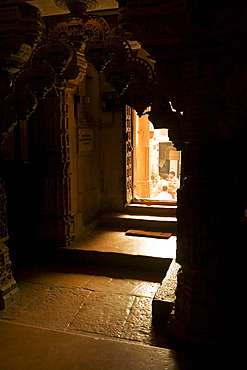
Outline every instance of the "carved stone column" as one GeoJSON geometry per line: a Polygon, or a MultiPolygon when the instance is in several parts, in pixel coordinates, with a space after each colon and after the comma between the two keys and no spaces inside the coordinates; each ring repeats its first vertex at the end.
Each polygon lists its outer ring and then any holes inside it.
{"type": "Polygon", "coordinates": [[[71,213],[71,188],[70,179],[71,175],[70,168],[70,147],[68,127],[69,123],[68,110],[68,101],[65,89],[59,91],[59,97],[47,97],[45,101],[42,101],[38,110],[39,129],[38,136],[39,142],[38,165],[39,197],[40,217],[38,225],[38,237],[40,241],[49,242],[54,245],[65,246],[71,243],[74,238],[74,222],[71,213]]]}
{"type": "Polygon", "coordinates": [[[241,263],[237,262],[240,251],[244,244],[241,238],[241,225],[240,220],[244,210],[238,183],[242,178],[236,176],[232,154],[229,150],[231,142],[197,141],[199,142],[190,142],[183,152],[184,180],[183,185],[178,194],[178,207],[177,211],[178,223],[178,239],[177,262],[182,265],[182,270],[178,277],[178,283],[176,295],[175,315],[171,320],[169,327],[170,333],[181,341],[216,345],[224,341],[234,328],[235,296],[239,296],[242,283],[241,263]],[[230,182],[225,178],[228,173],[232,174],[230,182]],[[235,270],[240,268],[238,275],[235,270]]]}
{"type": "MultiPolygon", "coordinates": [[[[15,98],[18,94],[13,88],[13,81],[20,70],[24,67],[37,43],[41,32],[40,13],[36,7],[30,5],[23,0],[18,1],[1,1],[0,8],[0,110],[1,114],[0,127],[0,146],[4,141],[9,131],[13,129],[17,122],[17,117],[18,105],[15,98]]],[[[11,265],[7,246],[4,244],[8,239],[5,186],[3,180],[0,179],[0,310],[6,307],[13,301],[17,291],[18,291],[16,283],[12,276],[11,265]]]]}
{"type": "MultiPolygon", "coordinates": [[[[246,119],[243,89],[246,80],[244,62],[239,62],[240,54],[236,53],[232,56],[223,53],[215,59],[212,54],[194,58],[185,58],[182,63],[167,63],[168,73],[181,76],[180,87],[183,98],[183,112],[178,119],[170,122],[170,135],[178,149],[182,149],[182,175],[181,188],[178,192],[177,261],[182,267],[179,275],[176,295],[175,312],[168,326],[169,332],[181,342],[214,345],[224,343],[239,328],[234,319],[235,299],[230,292],[234,292],[234,296],[240,296],[243,288],[243,267],[241,262],[237,262],[245,243],[244,231],[241,219],[244,215],[245,186],[246,182],[243,170],[246,165],[246,156],[243,143],[247,138],[244,126],[246,119]]],[[[174,105],[176,108],[176,96],[173,94],[174,105]]],[[[167,72],[162,75],[165,81],[167,72]]]]}
{"type": "Polygon", "coordinates": [[[153,101],[150,119],[156,127],[168,127],[170,137],[177,149],[182,151],[182,173],[181,188],[178,192],[178,200],[177,261],[182,267],[178,277],[175,307],[175,313],[168,326],[170,334],[181,342],[206,345],[220,345],[236,337],[236,332],[241,331],[246,321],[244,314],[236,320],[236,297],[240,298],[245,290],[245,284],[243,255],[246,247],[246,226],[241,221],[245,221],[246,191],[246,120],[246,48],[245,25],[247,14],[247,7],[244,1],[216,2],[208,7],[208,2],[190,1],[180,1],[152,2],[147,0],[143,6],[139,2],[127,1],[127,18],[132,31],[135,32],[134,21],[138,24],[137,30],[142,40],[142,44],[157,61],[156,72],[160,87],[153,101]],[[176,113],[169,110],[169,99],[176,113]]]}
{"type": "Polygon", "coordinates": [[[39,200],[40,218],[38,221],[38,237],[40,242],[49,243],[49,246],[65,246],[71,244],[75,238],[75,214],[77,209],[75,203],[76,196],[72,192],[72,182],[76,183],[75,165],[72,167],[72,160],[75,161],[74,154],[71,152],[75,150],[76,141],[75,134],[71,128],[76,126],[74,109],[76,89],[86,72],[86,64],[83,52],[77,51],[77,62],[71,72],[68,70],[64,76],[70,78],[76,73],[75,79],[60,79],[56,86],[57,96],[49,96],[44,101],[40,101],[36,118],[38,122],[37,142],[38,150],[38,169],[37,176],[39,184],[39,200]]]}
{"type": "MultiPolygon", "coordinates": [[[[183,112],[177,122],[170,125],[171,137],[178,148],[182,150],[182,186],[178,192],[177,261],[182,267],[179,275],[176,295],[175,312],[168,326],[169,332],[181,342],[214,345],[222,344],[239,328],[234,319],[235,305],[235,296],[240,296],[244,285],[242,263],[238,261],[245,244],[244,232],[241,220],[244,215],[245,186],[246,182],[243,170],[246,165],[246,155],[240,143],[247,139],[244,127],[246,116],[243,89],[246,79],[245,62],[240,62],[241,54],[235,53],[234,56],[223,53],[215,59],[212,54],[185,59],[182,64],[173,64],[174,74],[179,72],[181,76],[180,88],[183,93],[183,112]],[[180,132],[179,138],[176,131],[180,132]]],[[[174,106],[176,106],[176,98],[174,94],[174,106]]]]}
{"type": "Polygon", "coordinates": [[[18,291],[16,283],[12,276],[11,263],[9,257],[8,249],[5,243],[8,239],[7,223],[6,208],[6,198],[3,180],[0,179],[0,309],[6,308],[10,304],[12,303],[17,292],[18,291]]]}

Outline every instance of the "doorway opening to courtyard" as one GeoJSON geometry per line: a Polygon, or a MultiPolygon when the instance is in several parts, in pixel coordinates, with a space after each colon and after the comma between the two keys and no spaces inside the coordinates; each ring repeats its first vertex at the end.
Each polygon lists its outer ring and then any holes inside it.
{"type": "Polygon", "coordinates": [[[126,107],[126,131],[127,135],[126,148],[126,163],[127,195],[127,203],[141,203],[162,205],[167,203],[177,205],[177,190],[180,186],[181,160],[181,152],[176,149],[169,137],[169,133],[167,128],[155,129],[153,125],[149,120],[147,113],[139,118],[136,112],[126,107]]]}

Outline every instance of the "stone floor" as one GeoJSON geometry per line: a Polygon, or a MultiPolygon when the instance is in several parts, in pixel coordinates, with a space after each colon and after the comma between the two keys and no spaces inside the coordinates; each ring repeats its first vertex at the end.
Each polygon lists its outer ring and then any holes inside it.
{"type": "Polygon", "coordinates": [[[119,340],[106,338],[90,335],[80,335],[67,332],[4,322],[0,322],[0,328],[1,332],[0,343],[0,366],[1,370],[99,370],[162,370],[166,369],[171,370],[180,370],[174,351],[167,349],[142,345],[119,340]]]}
{"type": "MultiPolygon", "coordinates": [[[[165,370],[219,370],[228,369],[221,359],[216,359],[215,354],[209,352],[187,351],[174,347],[167,337],[164,325],[160,321],[157,326],[152,322],[151,305],[152,299],[160,284],[161,274],[152,272],[146,273],[136,271],[134,277],[134,272],[123,269],[101,268],[94,266],[60,266],[47,267],[35,266],[31,269],[27,269],[15,272],[15,277],[18,283],[19,290],[18,297],[14,303],[6,309],[0,312],[0,370],[68,370],[165,370]]],[[[243,367],[231,367],[237,370],[243,367]]]]}
{"type": "Polygon", "coordinates": [[[126,339],[151,345],[162,345],[161,337],[155,335],[152,323],[152,300],[159,286],[162,277],[160,273],[145,272],[145,280],[142,272],[135,272],[122,269],[109,268],[105,269],[97,266],[60,266],[45,267],[37,266],[36,267],[15,272],[14,276],[17,281],[19,291],[17,300],[8,308],[0,312],[0,320],[5,320],[13,322],[77,333],[92,333],[106,337],[126,339]]]}
{"type": "MultiPolygon", "coordinates": [[[[211,361],[212,353],[189,352],[178,349],[169,339],[166,333],[166,325],[160,321],[156,323],[152,321],[152,300],[164,276],[164,272],[159,271],[76,264],[59,264],[43,265],[34,262],[21,265],[19,269],[13,268],[13,273],[18,285],[19,290],[17,298],[13,304],[0,312],[0,369],[5,370],[32,370],[41,369],[64,370],[69,369],[92,370],[133,370],[164,370],[200,370],[225,369],[223,362],[211,361]]],[[[242,367],[232,367],[237,370],[242,367]]]]}

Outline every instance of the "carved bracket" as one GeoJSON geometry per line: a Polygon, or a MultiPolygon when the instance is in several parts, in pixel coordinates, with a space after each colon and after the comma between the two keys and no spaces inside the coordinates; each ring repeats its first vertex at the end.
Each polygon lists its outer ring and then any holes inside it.
{"type": "MultiPolygon", "coordinates": [[[[43,33],[43,43],[36,46],[31,54],[32,49],[35,45],[34,36],[39,36],[40,28],[36,32],[28,30],[28,44],[23,38],[23,32],[18,32],[13,45],[19,57],[15,74],[12,78],[5,70],[12,72],[9,56],[14,56],[14,51],[8,47],[10,39],[6,41],[6,52],[0,52],[0,62],[5,63],[4,70],[0,72],[1,88],[0,92],[2,99],[0,103],[0,111],[3,118],[0,128],[3,138],[5,133],[13,129],[18,120],[26,120],[36,108],[39,99],[43,99],[53,87],[60,76],[75,79],[79,72],[77,65],[77,54],[83,52],[87,62],[91,63],[98,72],[105,72],[107,81],[115,88],[118,94],[125,95],[125,103],[135,109],[140,116],[152,102],[155,85],[155,75],[153,65],[147,56],[139,55],[137,51],[132,49],[127,40],[123,37],[124,33],[120,30],[111,30],[105,19],[97,16],[90,16],[86,22],[72,14],[70,21],[64,22],[59,22],[56,26],[49,30],[47,38],[43,33]],[[20,47],[25,44],[29,45],[29,54],[26,50],[20,59],[20,47]]],[[[74,8],[76,3],[81,3],[80,7],[89,2],[66,1],[66,6],[74,8]]],[[[2,43],[7,38],[2,37],[2,43]]],[[[24,9],[29,9],[26,4],[24,9]]]]}

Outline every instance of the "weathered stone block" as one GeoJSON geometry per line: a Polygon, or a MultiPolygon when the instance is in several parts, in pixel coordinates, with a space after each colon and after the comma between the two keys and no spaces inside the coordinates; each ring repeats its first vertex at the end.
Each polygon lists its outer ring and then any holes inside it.
{"type": "Polygon", "coordinates": [[[172,310],[174,306],[175,298],[175,292],[177,285],[177,273],[180,267],[180,266],[174,259],[171,264],[169,269],[166,275],[156,293],[152,302],[152,315],[154,320],[158,317],[161,317],[167,321],[172,310]]]}

